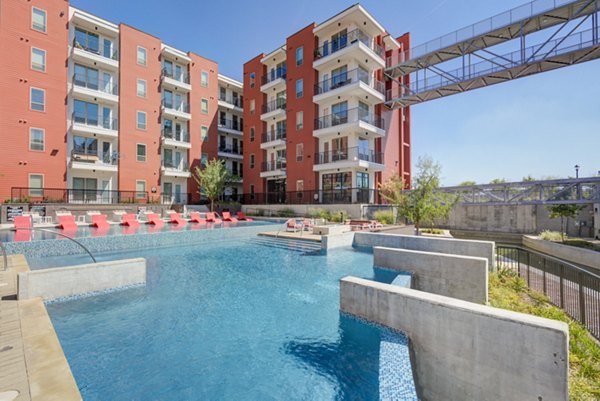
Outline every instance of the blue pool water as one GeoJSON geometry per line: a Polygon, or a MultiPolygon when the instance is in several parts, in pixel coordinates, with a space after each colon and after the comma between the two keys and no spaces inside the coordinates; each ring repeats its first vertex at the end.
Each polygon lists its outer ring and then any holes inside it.
{"type": "MultiPolygon", "coordinates": [[[[147,286],[114,293],[48,305],[48,310],[85,401],[154,400],[185,401],[194,400],[417,400],[409,384],[412,380],[405,336],[339,314],[339,279],[347,275],[391,281],[396,276],[384,270],[373,270],[372,254],[343,249],[324,254],[311,254],[257,245],[254,237],[243,240],[159,249],[99,255],[102,260],[143,256],[148,262],[147,286]]],[[[47,266],[88,262],[84,257],[40,259],[31,263],[47,266]]]]}

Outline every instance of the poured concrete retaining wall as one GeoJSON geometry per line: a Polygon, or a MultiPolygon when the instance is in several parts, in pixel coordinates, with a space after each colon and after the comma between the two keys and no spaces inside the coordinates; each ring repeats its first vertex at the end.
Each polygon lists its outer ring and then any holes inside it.
{"type": "Polygon", "coordinates": [[[495,269],[495,246],[494,242],[485,241],[461,240],[450,238],[440,238],[377,233],[356,232],[354,236],[354,241],[353,245],[360,248],[368,248],[376,246],[406,249],[422,251],[487,258],[489,269],[495,269]]]}
{"type": "Polygon", "coordinates": [[[146,280],[146,259],[138,258],[81,265],[24,272],[18,274],[18,299],[26,299],[41,297],[46,301],[65,297],[69,297],[116,288],[120,288],[138,284],[144,284],[146,280]]]}
{"type": "Polygon", "coordinates": [[[485,306],[433,294],[352,277],[341,279],[341,311],[405,332],[409,338],[414,356],[413,363],[418,392],[421,401],[471,400],[484,401],[519,401],[523,400],[542,401],[568,401],[568,327],[565,323],[485,306]]]}
{"type": "Polygon", "coordinates": [[[522,241],[523,245],[534,250],[547,254],[566,261],[585,266],[596,269],[600,272],[600,252],[576,247],[539,239],[531,236],[523,236],[522,241]]]}
{"type": "Polygon", "coordinates": [[[488,302],[488,260],[484,258],[462,256],[456,255],[380,247],[374,247],[374,266],[381,267],[412,273],[413,288],[435,294],[442,295],[482,304],[488,302]]]}
{"type": "Polygon", "coordinates": [[[354,232],[345,232],[347,233],[339,234],[325,235],[321,237],[322,249],[326,250],[331,249],[345,247],[351,247],[353,243],[354,236],[354,232]]]}

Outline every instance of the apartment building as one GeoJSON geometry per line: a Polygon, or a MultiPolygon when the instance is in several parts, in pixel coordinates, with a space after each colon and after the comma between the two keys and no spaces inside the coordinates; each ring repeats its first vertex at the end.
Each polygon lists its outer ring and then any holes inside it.
{"type": "Polygon", "coordinates": [[[399,91],[399,83],[384,79],[383,69],[409,47],[409,34],[394,38],[360,5],[356,4],[320,24],[311,24],[287,38],[283,45],[267,54],[261,54],[244,64],[244,136],[246,144],[244,150],[244,190],[249,201],[276,203],[306,203],[309,196],[311,203],[339,203],[358,202],[367,203],[375,201],[378,184],[395,174],[399,174],[410,185],[410,112],[408,108],[392,111],[385,107],[386,94],[390,95],[399,91]]]}
{"type": "Polygon", "coordinates": [[[242,83],[218,74],[218,63],[191,52],[184,52],[162,42],[159,38],[122,23],[118,25],[70,6],[67,1],[20,0],[1,0],[0,5],[0,85],[4,93],[0,100],[0,199],[12,198],[12,188],[24,187],[19,196],[34,200],[56,198],[71,202],[115,203],[128,191],[141,201],[148,198],[165,203],[186,203],[199,201],[198,187],[192,176],[193,169],[214,158],[223,158],[228,168],[240,178],[239,183],[228,190],[231,195],[241,191],[242,163],[242,83]]]}

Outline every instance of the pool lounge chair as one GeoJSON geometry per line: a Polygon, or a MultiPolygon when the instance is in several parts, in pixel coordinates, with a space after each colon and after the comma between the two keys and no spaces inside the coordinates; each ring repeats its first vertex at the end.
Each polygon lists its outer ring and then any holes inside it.
{"type": "Polygon", "coordinates": [[[170,219],[170,223],[175,224],[181,225],[187,223],[187,221],[181,218],[178,212],[173,212],[169,214],[170,219]]]}
{"type": "Polygon", "coordinates": [[[58,228],[69,231],[76,231],[77,229],[77,225],[75,221],[75,216],[74,216],[70,214],[60,214],[56,217],[58,217],[58,228]]]}
{"type": "Polygon", "coordinates": [[[208,223],[221,224],[222,222],[222,220],[221,219],[216,217],[216,213],[212,212],[207,212],[206,215],[206,220],[208,223]]]}
{"type": "Polygon", "coordinates": [[[201,217],[199,212],[191,212],[189,213],[190,217],[190,222],[195,223],[201,224],[205,224],[207,223],[206,219],[202,218],[201,217]]]}
{"type": "Polygon", "coordinates": [[[107,220],[107,216],[103,214],[92,214],[91,217],[91,222],[92,220],[91,226],[97,228],[108,229],[110,226],[107,220]]]}
{"type": "Polygon", "coordinates": [[[146,216],[147,220],[147,224],[153,225],[157,227],[162,227],[164,224],[164,222],[157,213],[147,213],[146,216]]]}
{"type": "Polygon", "coordinates": [[[137,219],[136,215],[132,213],[126,213],[121,216],[121,225],[131,227],[139,227],[139,222],[137,219]]]}
{"type": "Polygon", "coordinates": [[[22,215],[24,216],[15,216],[13,222],[14,227],[15,231],[14,242],[26,242],[32,240],[32,231],[28,229],[32,228],[32,220],[31,216],[22,215]]]}
{"type": "Polygon", "coordinates": [[[230,212],[226,211],[225,211],[223,212],[222,213],[223,221],[226,221],[236,223],[238,222],[238,219],[234,217],[232,217],[230,212]]]}
{"type": "Polygon", "coordinates": [[[237,219],[241,221],[253,221],[253,219],[246,216],[244,212],[241,211],[237,213],[237,219]]]}
{"type": "Polygon", "coordinates": [[[314,226],[314,225],[310,219],[304,219],[302,223],[303,229],[307,231],[312,230],[314,226]]]}
{"type": "Polygon", "coordinates": [[[288,219],[286,223],[286,232],[293,232],[302,231],[303,229],[303,223],[298,221],[294,218],[291,219],[288,219]]]}

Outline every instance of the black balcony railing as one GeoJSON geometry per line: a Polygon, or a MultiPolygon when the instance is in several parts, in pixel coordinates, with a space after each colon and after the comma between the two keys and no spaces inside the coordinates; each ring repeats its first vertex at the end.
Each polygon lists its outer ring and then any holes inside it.
{"type": "Polygon", "coordinates": [[[164,108],[169,109],[180,112],[186,113],[190,113],[189,103],[182,102],[179,104],[175,104],[171,101],[164,98],[163,98],[161,102],[161,104],[164,108]]]}
{"type": "Polygon", "coordinates": [[[243,125],[241,121],[237,121],[229,119],[225,119],[221,118],[219,120],[219,127],[238,131],[243,131],[243,125]]]}
{"type": "Polygon", "coordinates": [[[187,193],[162,193],[160,197],[162,205],[163,204],[188,204],[191,199],[191,194],[187,193]]]}
{"type": "Polygon", "coordinates": [[[11,200],[14,202],[25,202],[39,204],[66,203],[110,204],[127,203],[148,203],[150,199],[147,192],[106,190],[80,189],[35,188],[21,187],[13,187],[11,190],[11,200]]]}
{"type": "Polygon", "coordinates": [[[230,146],[219,146],[219,147],[218,151],[224,153],[232,154],[237,155],[243,155],[243,149],[242,147],[230,146]]]}
{"type": "Polygon", "coordinates": [[[105,52],[103,48],[102,51],[98,48],[94,48],[89,46],[86,46],[78,42],[76,38],[74,38],[73,43],[73,47],[79,49],[113,60],[118,61],[119,59],[118,51],[116,50],[111,50],[110,53],[105,52]]]}
{"type": "Polygon", "coordinates": [[[106,81],[97,77],[93,79],[85,75],[79,74],[74,74],[72,78],[74,85],[96,91],[98,91],[114,95],[118,95],[118,86],[111,81],[106,81]]]}
{"type": "Polygon", "coordinates": [[[362,109],[358,108],[353,108],[355,109],[346,110],[334,113],[315,119],[315,124],[314,128],[315,130],[327,128],[343,124],[361,121],[381,129],[384,129],[384,120],[380,117],[362,109]]]}
{"type": "Polygon", "coordinates": [[[189,84],[190,82],[190,78],[188,73],[183,72],[179,73],[175,73],[174,71],[163,68],[161,72],[161,78],[170,78],[183,83],[189,84]]]}
{"type": "Polygon", "coordinates": [[[224,102],[228,103],[240,108],[243,108],[243,98],[239,97],[227,96],[220,95],[219,99],[224,102]]]}
{"type": "Polygon", "coordinates": [[[263,105],[262,110],[263,114],[278,110],[278,109],[285,110],[286,110],[286,99],[284,98],[278,98],[263,105]]]}
{"type": "Polygon", "coordinates": [[[227,171],[232,175],[241,179],[243,178],[243,170],[239,169],[229,169],[228,167],[227,171]]]}
{"type": "Polygon", "coordinates": [[[385,93],[385,84],[381,81],[374,79],[370,73],[362,69],[355,69],[350,71],[338,74],[326,80],[321,81],[318,85],[315,85],[315,94],[317,95],[331,91],[354,83],[361,82],[365,83],[365,84],[383,94],[385,93]]]}
{"type": "Polygon", "coordinates": [[[274,81],[278,79],[283,79],[285,82],[286,76],[287,78],[286,69],[276,69],[278,70],[273,70],[272,72],[265,75],[264,75],[261,80],[263,86],[264,85],[274,81]]]}
{"type": "Polygon", "coordinates": [[[282,127],[284,128],[277,129],[273,131],[268,131],[262,134],[262,143],[270,142],[272,141],[281,140],[285,141],[287,136],[287,131],[286,127],[282,127]]]}
{"type": "Polygon", "coordinates": [[[384,49],[373,41],[373,39],[359,29],[356,29],[344,35],[342,35],[335,40],[333,40],[323,45],[315,50],[315,60],[331,55],[357,42],[361,42],[366,46],[376,53],[379,57],[384,58],[384,49]]]}
{"type": "Polygon", "coordinates": [[[189,172],[189,165],[187,161],[180,161],[178,164],[174,162],[176,161],[170,160],[163,160],[162,162],[162,166],[166,169],[178,171],[183,172],[189,172]]]}
{"type": "Polygon", "coordinates": [[[82,149],[73,149],[71,152],[71,161],[74,162],[111,165],[116,166],[118,162],[118,158],[116,153],[93,151],[82,149]]]}
{"type": "Polygon", "coordinates": [[[261,172],[268,172],[280,170],[285,170],[286,168],[286,161],[272,161],[270,162],[263,162],[261,166],[261,172]]]}
{"type": "Polygon", "coordinates": [[[366,188],[339,188],[341,189],[321,190],[289,191],[287,192],[270,192],[264,193],[244,194],[241,203],[249,205],[256,204],[304,204],[308,205],[331,204],[366,204],[381,203],[383,200],[378,190],[366,188]]]}
{"type": "Polygon", "coordinates": [[[367,149],[361,149],[356,147],[338,150],[333,150],[325,152],[315,153],[314,164],[322,164],[333,163],[341,161],[365,161],[379,164],[383,164],[383,153],[367,149]]]}
{"type": "Polygon", "coordinates": [[[190,143],[190,137],[188,133],[183,131],[177,132],[172,129],[165,129],[163,128],[161,132],[162,137],[176,141],[188,143],[190,143]]]}
{"type": "Polygon", "coordinates": [[[86,114],[82,114],[74,112],[72,115],[72,119],[73,123],[86,125],[88,126],[101,128],[115,131],[118,130],[118,119],[114,118],[106,118],[102,116],[98,116],[86,114]]]}

